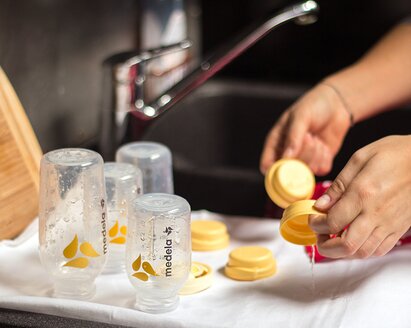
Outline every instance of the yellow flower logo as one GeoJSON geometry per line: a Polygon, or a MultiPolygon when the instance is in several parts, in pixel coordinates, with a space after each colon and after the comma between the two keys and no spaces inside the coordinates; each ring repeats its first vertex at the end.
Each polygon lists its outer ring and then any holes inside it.
{"type": "Polygon", "coordinates": [[[127,227],[124,225],[119,228],[119,223],[117,219],[115,223],[109,230],[109,237],[112,238],[109,242],[111,243],[118,244],[125,244],[126,241],[127,227]],[[120,236],[116,237],[119,233],[120,231],[120,236]]]}
{"type": "Polygon", "coordinates": [[[150,275],[154,276],[158,276],[158,275],[153,268],[149,262],[145,261],[141,264],[141,255],[132,263],[132,267],[134,271],[139,271],[142,266],[143,272],[135,272],[135,273],[131,275],[138,279],[143,281],[147,281],[150,275]]]}
{"type": "Polygon", "coordinates": [[[77,233],[73,240],[69,244],[63,251],[64,258],[71,259],[62,266],[65,266],[79,268],[86,268],[89,264],[89,260],[85,257],[78,257],[73,259],[76,255],[79,248],[81,253],[86,256],[91,257],[96,257],[100,256],[89,242],[83,242],[78,248],[78,238],[77,233]]]}

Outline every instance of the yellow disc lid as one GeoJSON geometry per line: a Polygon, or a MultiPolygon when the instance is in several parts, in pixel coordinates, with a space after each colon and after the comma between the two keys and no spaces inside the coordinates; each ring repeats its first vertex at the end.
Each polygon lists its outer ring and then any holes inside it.
{"type": "Polygon", "coordinates": [[[197,293],[204,290],[208,288],[212,285],[213,279],[213,272],[211,267],[205,264],[198,262],[193,262],[191,267],[191,271],[188,279],[183,287],[178,294],[183,295],[187,295],[197,293]]]}
{"type": "Polygon", "coordinates": [[[270,250],[264,247],[256,246],[246,246],[242,247],[239,247],[235,249],[229,254],[229,258],[228,265],[232,266],[249,267],[263,267],[271,262],[273,256],[270,250]]]}
{"type": "Polygon", "coordinates": [[[265,187],[268,194],[274,203],[283,208],[285,208],[293,202],[304,199],[309,199],[313,194],[315,186],[315,178],[309,167],[301,161],[293,159],[281,159],[273,164],[270,168],[265,177],[265,187]]]}
{"type": "Polygon", "coordinates": [[[229,243],[229,236],[227,232],[227,228],[225,224],[219,221],[203,220],[198,220],[196,221],[192,221],[191,225],[192,247],[193,251],[209,251],[222,249],[227,247],[229,243]]]}
{"type": "Polygon", "coordinates": [[[302,200],[293,203],[288,207],[284,210],[283,216],[280,222],[280,232],[283,238],[292,243],[300,245],[311,245],[315,244],[317,240],[316,235],[308,225],[308,219],[309,215],[321,215],[325,213],[320,212],[313,207],[315,200],[302,200]]]}
{"type": "Polygon", "coordinates": [[[225,268],[225,273],[228,277],[236,280],[249,281],[265,278],[273,275],[276,271],[276,262],[270,250],[266,248],[258,246],[243,246],[245,247],[240,247],[234,250],[230,253],[228,262],[225,268]]]}
{"type": "Polygon", "coordinates": [[[243,267],[234,267],[226,266],[224,271],[226,276],[232,279],[243,281],[251,281],[266,278],[271,276],[276,273],[276,263],[274,259],[273,259],[270,265],[266,267],[262,268],[257,267],[253,268],[243,267]]]}

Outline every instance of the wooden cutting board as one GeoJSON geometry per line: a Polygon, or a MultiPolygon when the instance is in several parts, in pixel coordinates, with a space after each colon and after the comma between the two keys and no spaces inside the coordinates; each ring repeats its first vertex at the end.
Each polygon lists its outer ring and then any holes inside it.
{"type": "Polygon", "coordinates": [[[22,106],[13,88],[4,72],[0,66],[0,240],[15,237],[37,216],[38,212],[39,182],[39,169],[42,152],[34,132],[22,106]]]}

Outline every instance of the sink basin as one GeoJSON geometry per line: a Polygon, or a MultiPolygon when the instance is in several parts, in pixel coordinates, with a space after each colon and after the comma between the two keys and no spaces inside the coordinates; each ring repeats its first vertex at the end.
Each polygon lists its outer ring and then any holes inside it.
{"type": "Polygon", "coordinates": [[[188,200],[193,209],[204,209],[229,214],[263,216],[268,199],[264,189],[263,177],[259,171],[259,158],[266,134],[278,117],[302,92],[302,88],[290,88],[270,85],[252,84],[245,82],[219,81],[210,81],[190,95],[151,124],[142,139],[164,143],[171,149],[173,156],[175,192],[188,200]]]}
{"type": "MultiPolygon", "coordinates": [[[[153,122],[146,130],[142,139],[160,142],[167,145],[173,153],[175,192],[188,200],[194,209],[206,209],[224,214],[262,216],[267,213],[267,206],[272,206],[265,192],[263,178],[259,171],[259,158],[266,134],[285,109],[308,88],[296,86],[257,84],[248,82],[218,81],[213,80],[208,82],[153,122]]],[[[385,135],[410,133],[411,110],[395,110],[359,124],[350,131],[340,153],[336,158],[332,172],[322,179],[332,179],[342,168],[355,150],[385,135]]]]}

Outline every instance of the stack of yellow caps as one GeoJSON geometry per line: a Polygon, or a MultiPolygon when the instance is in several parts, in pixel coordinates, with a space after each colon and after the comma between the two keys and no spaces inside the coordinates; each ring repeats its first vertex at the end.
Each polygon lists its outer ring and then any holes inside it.
{"type": "Polygon", "coordinates": [[[325,214],[318,211],[313,207],[315,200],[303,200],[295,202],[284,210],[283,216],[280,222],[280,232],[283,238],[290,242],[300,245],[311,245],[315,244],[317,239],[315,233],[311,229],[308,224],[308,219],[309,215],[318,215],[325,214]]]}
{"type": "Polygon", "coordinates": [[[229,260],[225,268],[225,273],[228,277],[236,280],[249,281],[265,278],[273,275],[276,271],[276,262],[270,250],[266,248],[257,246],[243,246],[245,247],[240,247],[232,251],[229,256],[229,260]]]}
{"type": "Polygon", "coordinates": [[[269,196],[274,203],[282,208],[285,208],[296,201],[311,198],[314,192],[315,186],[315,178],[309,167],[304,163],[298,160],[292,159],[282,159],[273,164],[265,176],[265,187],[269,196]]]}
{"type": "Polygon", "coordinates": [[[203,220],[199,220],[191,222],[192,250],[197,251],[211,251],[216,250],[223,249],[227,247],[229,243],[229,236],[227,232],[227,228],[225,224],[219,221],[203,220]]]}
{"type": "Polygon", "coordinates": [[[193,262],[191,267],[191,271],[188,279],[183,287],[178,294],[183,295],[187,295],[197,293],[204,290],[208,288],[212,285],[213,280],[213,276],[211,267],[205,264],[197,262],[193,262]]]}

